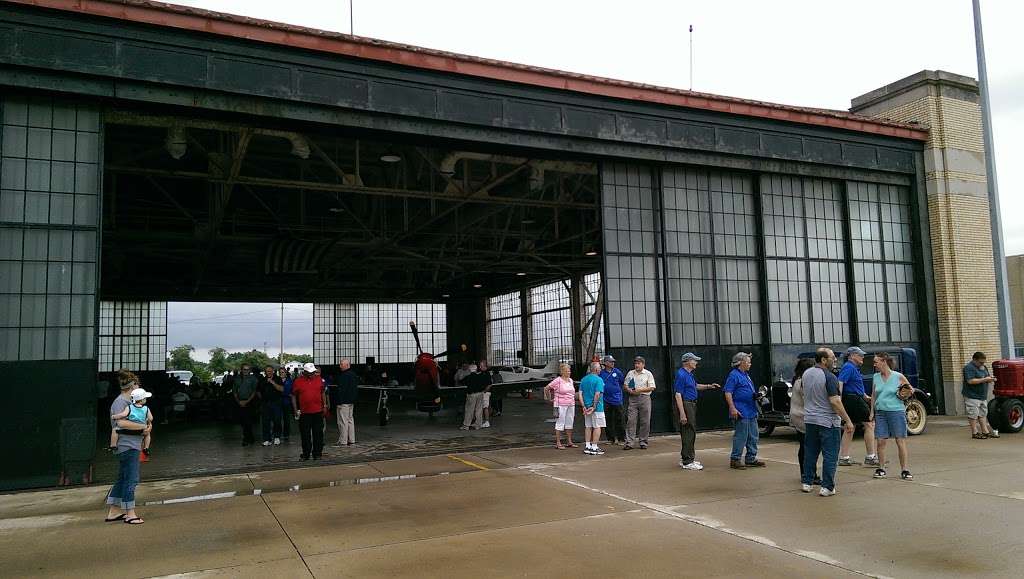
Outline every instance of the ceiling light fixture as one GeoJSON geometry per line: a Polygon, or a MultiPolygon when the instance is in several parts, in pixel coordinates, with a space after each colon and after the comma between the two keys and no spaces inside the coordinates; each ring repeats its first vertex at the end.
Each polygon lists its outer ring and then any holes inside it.
{"type": "Polygon", "coordinates": [[[584,255],[590,257],[598,255],[598,252],[594,249],[590,248],[592,249],[587,250],[584,255]]]}
{"type": "Polygon", "coordinates": [[[478,283],[474,283],[473,286],[474,288],[478,289],[482,287],[482,284],[478,283]]]}
{"type": "Polygon", "coordinates": [[[336,213],[340,213],[344,212],[344,209],[339,207],[332,207],[328,209],[329,212],[336,213]]]}
{"type": "Polygon", "coordinates": [[[519,276],[525,276],[528,275],[524,272],[518,272],[514,275],[519,276]]]}
{"type": "Polygon", "coordinates": [[[523,225],[527,225],[534,224],[536,221],[533,219],[525,219],[521,220],[521,222],[523,225]]]}
{"type": "Polygon", "coordinates": [[[393,150],[390,149],[380,156],[380,161],[387,163],[397,163],[401,161],[403,157],[393,150]]]}
{"type": "Polygon", "coordinates": [[[440,295],[443,298],[450,298],[450,294],[446,294],[448,293],[440,295]]]}

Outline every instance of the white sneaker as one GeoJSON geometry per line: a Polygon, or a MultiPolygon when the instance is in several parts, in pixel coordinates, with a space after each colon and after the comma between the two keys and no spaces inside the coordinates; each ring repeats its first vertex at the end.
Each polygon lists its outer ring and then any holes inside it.
{"type": "Polygon", "coordinates": [[[682,465],[683,470],[691,470],[698,471],[703,470],[704,466],[697,462],[693,462],[688,464],[682,465]]]}
{"type": "Polygon", "coordinates": [[[274,438],[273,443],[275,445],[280,445],[281,443],[281,439],[279,438],[274,438]]]}
{"type": "Polygon", "coordinates": [[[801,487],[801,491],[805,493],[809,493],[812,492],[812,485],[808,484],[802,484],[801,487]]]}
{"type": "Polygon", "coordinates": [[[836,493],[835,489],[831,490],[825,488],[821,488],[819,492],[819,496],[823,497],[827,497],[834,496],[836,493]]]}
{"type": "Polygon", "coordinates": [[[489,421],[485,421],[481,426],[481,428],[488,428],[491,426],[489,421]]]}
{"type": "Polygon", "coordinates": [[[591,448],[587,447],[583,450],[584,455],[585,454],[590,455],[596,454],[595,453],[591,448]]]}
{"type": "Polygon", "coordinates": [[[265,441],[261,444],[265,447],[270,446],[271,444],[271,442],[269,441],[265,441]]]}
{"type": "Polygon", "coordinates": [[[596,446],[592,447],[592,453],[596,455],[603,455],[606,453],[600,447],[596,446]]]}

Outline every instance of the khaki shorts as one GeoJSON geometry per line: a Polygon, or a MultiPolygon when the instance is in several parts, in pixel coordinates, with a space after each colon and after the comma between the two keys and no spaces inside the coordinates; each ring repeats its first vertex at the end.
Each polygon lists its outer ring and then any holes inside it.
{"type": "Polygon", "coordinates": [[[987,417],[988,404],[987,401],[969,398],[965,398],[965,407],[967,416],[971,419],[983,418],[987,417]]]}

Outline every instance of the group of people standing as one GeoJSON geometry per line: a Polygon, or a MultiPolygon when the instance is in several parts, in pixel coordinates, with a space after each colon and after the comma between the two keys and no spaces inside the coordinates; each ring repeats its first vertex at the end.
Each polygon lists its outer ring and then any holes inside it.
{"type": "Polygon", "coordinates": [[[889,439],[896,440],[902,480],[914,480],[909,468],[908,427],[904,402],[912,395],[912,387],[905,376],[894,370],[891,357],[885,351],[874,354],[871,395],[867,395],[860,368],[864,361],[865,351],[855,346],[846,350],[846,361],[837,377],[832,371],[836,361],[836,354],[830,348],[818,348],[813,362],[802,359],[795,368],[790,413],[791,425],[797,430],[800,442],[798,457],[801,473],[801,491],[809,493],[818,484],[820,496],[833,496],[836,492],[835,477],[837,466],[850,466],[859,464],[847,454],[856,425],[863,427],[866,452],[864,464],[875,467],[874,478],[886,478],[886,450],[889,439]],[[819,454],[823,458],[820,478],[816,471],[819,454]]]}
{"type": "Polygon", "coordinates": [[[241,366],[239,375],[234,377],[231,387],[237,405],[242,434],[242,447],[255,443],[253,429],[257,416],[261,417],[262,433],[262,445],[266,447],[289,442],[293,419],[297,422],[302,443],[301,460],[321,459],[324,445],[325,419],[332,411],[336,412],[339,433],[338,446],[355,444],[355,425],[353,412],[358,394],[358,380],[348,359],[340,359],[339,372],[330,380],[325,380],[315,364],[307,363],[293,375],[282,367],[266,366],[260,376],[254,376],[248,363],[241,366]]]}
{"type": "MultiPolygon", "coordinates": [[[[866,451],[865,464],[876,467],[874,478],[886,478],[885,459],[888,440],[896,440],[902,480],[912,480],[907,443],[908,429],[904,402],[913,394],[908,379],[893,369],[890,356],[883,352],[875,354],[872,395],[868,395],[860,369],[867,352],[856,346],[847,349],[846,361],[837,377],[832,371],[837,357],[830,348],[818,348],[814,360],[801,359],[796,367],[791,403],[791,423],[799,435],[798,459],[801,472],[801,491],[810,492],[818,484],[820,496],[834,496],[836,466],[860,464],[849,455],[855,425],[863,427],[866,451]],[[823,460],[821,476],[816,472],[819,455],[823,460]]],[[[613,445],[623,443],[623,450],[646,449],[650,432],[651,394],[658,387],[642,356],[634,358],[634,368],[624,375],[611,356],[604,356],[603,366],[593,362],[576,392],[567,363],[560,366],[560,375],[545,387],[556,411],[555,448],[576,448],[572,435],[575,407],[581,406],[585,420],[585,454],[605,454],[598,445],[602,427],[607,429],[607,441],[613,445]]],[[[680,468],[699,471],[704,467],[696,458],[697,403],[700,391],[722,388],[734,430],[729,464],[731,469],[765,468],[766,462],[758,458],[759,394],[749,373],[753,362],[751,353],[736,352],[724,385],[698,383],[694,374],[701,358],[690,352],[683,354],[673,384],[673,400],[681,437],[680,468]]],[[[977,364],[965,368],[965,389],[989,384],[993,379],[977,364]]],[[[990,427],[979,418],[981,432],[990,427]]],[[[980,405],[968,403],[968,411],[975,410],[980,405]]]]}

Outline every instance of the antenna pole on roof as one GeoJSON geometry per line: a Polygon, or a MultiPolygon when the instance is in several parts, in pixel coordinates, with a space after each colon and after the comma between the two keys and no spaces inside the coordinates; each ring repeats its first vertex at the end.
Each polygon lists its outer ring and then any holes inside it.
{"type": "Polygon", "coordinates": [[[350,35],[354,35],[354,25],[353,10],[353,6],[354,0],[349,0],[350,24],[350,35]]]}
{"type": "Polygon", "coordinates": [[[689,90],[692,91],[693,89],[693,26],[692,23],[689,27],[689,47],[690,51],[689,82],[689,90]]]}

